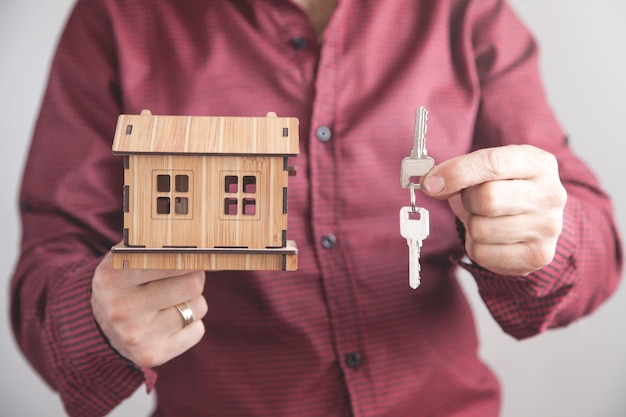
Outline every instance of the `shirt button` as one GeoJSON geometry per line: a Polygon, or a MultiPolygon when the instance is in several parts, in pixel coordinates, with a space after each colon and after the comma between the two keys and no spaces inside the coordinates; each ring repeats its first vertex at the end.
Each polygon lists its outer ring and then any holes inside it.
{"type": "Polygon", "coordinates": [[[316,129],[316,135],[317,139],[323,142],[326,142],[330,140],[332,136],[332,133],[329,127],[325,126],[321,126],[316,129]]]}
{"type": "Polygon", "coordinates": [[[348,367],[353,368],[353,369],[358,367],[362,362],[362,356],[358,352],[354,352],[352,353],[346,354],[345,358],[345,362],[348,367]]]}
{"type": "Polygon", "coordinates": [[[328,234],[323,237],[321,241],[322,246],[326,249],[330,249],[334,247],[337,241],[336,237],[332,234],[328,234]]]}
{"type": "Polygon", "coordinates": [[[297,50],[301,50],[306,48],[307,44],[307,42],[305,38],[303,37],[296,37],[297,38],[293,38],[291,41],[292,46],[297,50]]]}
{"type": "Polygon", "coordinates": [[[29,212],[32,211],[32,206],[27,202],[21,202],[20,205],[20,209],[25,212],[29,212]]]}

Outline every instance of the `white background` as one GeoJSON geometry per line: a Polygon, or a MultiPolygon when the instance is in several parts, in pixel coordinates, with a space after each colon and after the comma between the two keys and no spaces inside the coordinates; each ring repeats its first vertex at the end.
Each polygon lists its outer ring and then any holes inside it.
{"type": "MultiPolygon", "coordinates": [[[[626,2],[622,0],[511,0],[514,6],[538,38],[542,52],[542,69],[549,97],[557,115],[570,136],[572,146],[594,169],[613,198],[621,233],[626,237],[626,200],[623,183],[626,179],[626,2]]],[[[481,339],[481,354],[502,380],[504,395],[502,417],[532,416],[537,417],[618,417],[626,415],[626,292],[622,284],[615,296],[593,315],[570,326],[519,343],[500,331],[476,296],[474,284],[468,276],[460,275],[474,306],[481,339]]],[[[17,209],[17,189],[26,152],[57,37],[72,4],[72,0],[0,0],[0,119],[3,133],[0,140],[5,147],[0,154],[0,185],[5,192],[0,211],[3,232],[0,238],[0,280],[2,295],[0,302],[0,415],[18,417],[42,416],[53,417],[65,415],[59,400],[21,356],[10,333],[8,299],[9,280],[16,260],[19,237],[19,223],[17,209]]],[[[149,414],[152,400],[141,388],[135,396],[113,412],[112,416],[144,416],[149,414]]]]}

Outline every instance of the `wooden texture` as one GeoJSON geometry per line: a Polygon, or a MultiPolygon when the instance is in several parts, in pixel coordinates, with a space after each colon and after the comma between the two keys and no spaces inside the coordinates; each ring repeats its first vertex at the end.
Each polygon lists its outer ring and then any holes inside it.
{"type": "Polygon", "coordinates": [[[260,117],[157,116],[144,110],[140,115],[120,115],[113,144],[113,153],[125,156],[124,181],[124,248],[118,245],[114,250],[115,266],[134,268],[231,270],[290,270],[297,268],[297,253],[294,242],[287,253],[287,200],[288,178],[293,171],[288,165],[288,157],[299,154],[298,119],[278,117],[273,113],[260,117]]]}
{"type": "Polygon", "coordinates": [[[152,249],[130,248],[120,244],[112,248],[114,268],[141,269],[191,270],[204,270],[208,271],[225,270],[275,270],[292,271],[297,270],[297,248],[294,241],[288,241],[285,248],[257,250],[235,249],[152,249]]]}
{"type": "Polygon", "coordinates": [[[283,158],[259,157],[178,156],[154,155],[131,155],[125,174],[125,185],[129,188],[128,211],[124,215],[124,228],[128,230],[128,244],[132,246],[158,247],[169,246],[191,246],[201,248],[211,248],[223,246],[256,248],[279,247],[283,245],[283,233],[287,228],[287,214],[283,212],[284,191],[287,187],[289,172],[284,170],[283,158]],[[189,193],[176,193],[174,185],[169,193],[156,192],[156,176],[169,174],[173,179],[177,173],[189,176],[189,193]],[[172,207],[170,214],[158,214],[155,209],[157,197],[167,197],[173,202],[176,197],[186,196],[189,200],[188,215],[177,215],[172,207]],[[245,199],[255,199],[255,215],[243,215],[243,203],[245,199]],[[243,177],[256,177],[255,193],[244,192],[243,177]],[[226,199],[236,199],[238,214],[234,215],[225,214],[225,203],[226,199]],[[237,191],[232,193],[226,192],[226,177],[238,177],[237,191]]]}
{"type": "Polygon", "coordinates": [[[177,154],[266,155],[283,155],[294,156],[299,153],[298,119],[290,117],[277,117],[273,112],[264,117],[227,117],[205,116],[174,116],[154,115],[145,110],[139,115],[124,114],[119,116],[113,144],[113,152],[117,154],[146,153],[177,154]]]}

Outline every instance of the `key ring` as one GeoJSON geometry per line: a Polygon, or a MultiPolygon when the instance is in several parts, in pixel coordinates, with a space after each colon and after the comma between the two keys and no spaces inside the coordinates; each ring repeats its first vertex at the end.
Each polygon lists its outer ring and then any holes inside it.
{"type": "Polygon", "coordinates": [[[417,188],[417,184],[416,184],[412,182],[410,184],[410,190],[411,204],[412,212],[415,213],[417,212],[416,205],[416,200],[415,189],[417,188]]]}

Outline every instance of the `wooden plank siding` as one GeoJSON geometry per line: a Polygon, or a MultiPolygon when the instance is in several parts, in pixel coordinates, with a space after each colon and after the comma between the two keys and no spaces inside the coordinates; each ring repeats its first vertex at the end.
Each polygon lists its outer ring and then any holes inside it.
{"type": "Polygon", "coordinates": [[[234,247],[263,248],[284,246],[284,232],[287,228],[287,214],[283,212],[283,194],[288,182],[288,171],[284,171],[284,159],[275,157],[194,156],[176,155],[130,155],[124,181],[129,190],[128,212],[124,213],[124,228],[128,230],[128,245],[152,248],[169,247],[194,247],[201,248],[234,247]],[[172,208],[169,215],[156,213],[156,197],[168,195],[173,200],[178,196],[186,195],[189,199],[188,215],[177,215],[172,208]],[[169,174],[173,182],[176,174],[185,174],[189,176],[189,192],[177,193],[172,185],[170,194],[156,192],[156,176],[169,174]],[[244,193],[242,181],[243,176],[254,176],[256,180],[255,193],[244,193]],[[239,180],[236,193],[226,193],[224,176],[236,176],[239,180]],[[238,203],[238,214],[226,214],[224,203],[225,198],[235,198],[238,203]],[[255,215],[242,215],[243,202],[246,198],[255,200],[255,215]]]}

